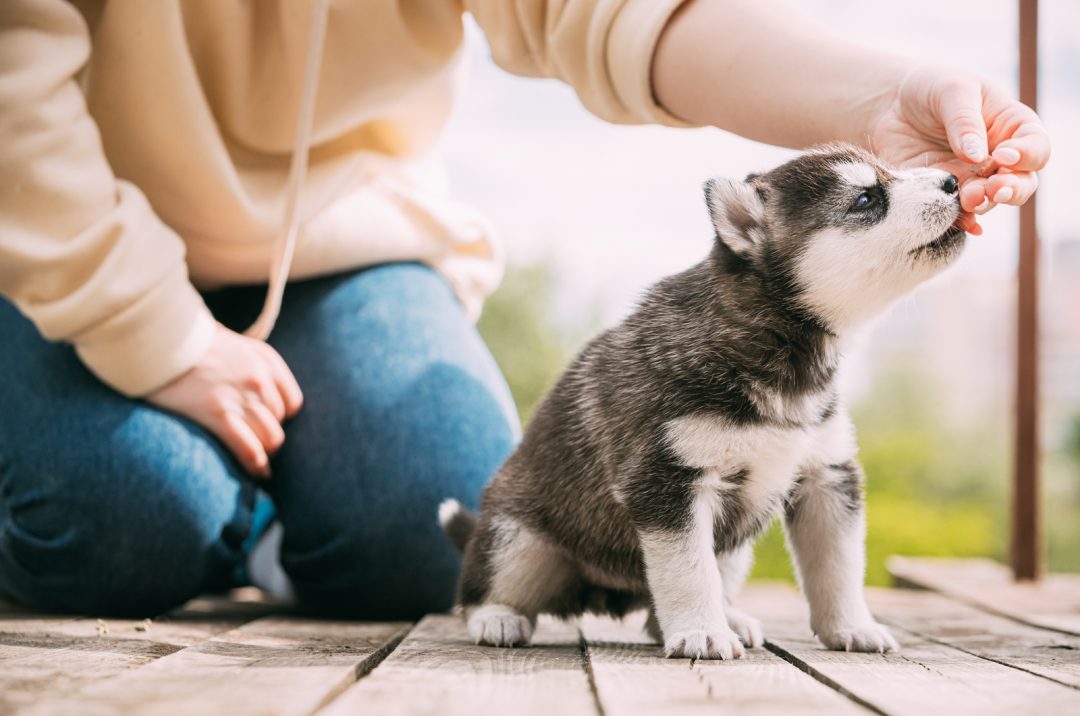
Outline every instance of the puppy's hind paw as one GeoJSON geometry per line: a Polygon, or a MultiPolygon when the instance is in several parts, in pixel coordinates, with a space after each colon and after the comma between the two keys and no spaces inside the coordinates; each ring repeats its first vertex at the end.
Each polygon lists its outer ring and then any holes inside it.
{"type": "Polygon", "coordinates": [[[469,634],[475,643],[500,647],[523,646],[528,644],[531,638],[533,626],[529,619],[510,607],[503,605],[493,604],[479,607],[469,616],[467,624],[469,634]]]}
{"type": "Polygon", "coordinates": [[[717,659],[727,660],[744,657],[745,651],[738,635],[725,626],[712,629],[694,629],[674,632],[665,640],[664,647],[665,656],[672,658],[717,659]]]}
{"type": "Polygon", "coordinates": [[[650,611],[644,627],[646,634],[657,643],[664,643],[663,635],[658,620],[654,611],[650,611]]]}
{"type": "Polygon", "coordinates": [[[725,609],[728,625],[738,636],[742,644],[748,648],[760,648],[764,642],[762,625],[759,620],[743,612],[729,606],[725,609]]]}
{"type": "Polygon", "coordinates": [[[879,653],[898,652],[900,648],[897,642],[886,627],[872,620],[848,624],[833,625],[823,629],[815,630],[820,641],[829,649],[856,652],[866,652],[879,653]]]}

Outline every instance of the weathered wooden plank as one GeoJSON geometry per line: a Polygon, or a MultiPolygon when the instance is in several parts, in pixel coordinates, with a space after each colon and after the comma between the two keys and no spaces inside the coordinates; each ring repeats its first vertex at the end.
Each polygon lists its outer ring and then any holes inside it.
{"type": "Polygon", "coordinates": [[[139,668],[81,689],[70,699],[52,699],[25,709],[22,713],[54,716],[76,713],[87,716],[135,713],[150,715],[179,713],[207,715],[273,714],[279,716],[310,713],[356,680],[357,676],[375,665],[406,631],[408,624],[374,624],[335,622],[283,617],[265,617],[168,655],[139,668]]]}
{"type": "Polygon", "coordinates": [[[1052,574],[1037,582],[1014,582],[1008,568],[989,559],[944,559],[892,557],[886,566],[899,585],[929,589],[980,608],[1030,625],[1080,636],[1080,575],[1052,574]]]}
{"type": "Polygon", "coordinates": [[[356,714],[391,714],[406,716],[425,714],[480,716],[487,714],[502,716],[543,715],[574,716],[597,713],[576,626],[541,618],[531,647],[526,648],[502,649],[476,645],[471,642],[460,617],[445,615],[430,615],[421,621],[379,667],[343,693],[324,710],[319,712],[320,716],[342,716],[356,714]]]}
{"type": "Polygon", "coordinates": [[[1037,628],[991,614],[932,592],[911,590],[894,590],[875,589],[868,592],[869,603],[874,612],[883,622],[901,627],[930,640],[949,645],[975,655],[1025,671],[1080,689],[1080,637],[1037,628]]]}
{"type": "Polygon", "coordinates": [[[62,699],[73,695],[86,686],[141,666],[234,627],[242,622],[216,616],[178,613],[177,618],[166,621],[80,619],[62,616],[36,615],[26,612],[9,612],[0,617],[0,714],[13,712],[44,700],[62,699]]]}
{"type": "Polygon", "coordinates": [[[190,600],[182,608],[169,613],[168,618],[173,620],[190,619],[200,619],[211,615],[215,618],[248,621],[271,615],[287,616],[294,612],[293,608],[281,605],[266,596],[262,591],[255,587],[234,588],[225,594],[205,595],[190,600]]]}
{"type": "Polygon", "coordinates": [[[828,651],[812,636],[807,625],[804,605],[794,592],[749,593],[744,601],[745,609],[764,618],[769,649],[803,669],[882,713],[918,716],[940,713],[976,716],[1080,713],[1080,692],[1067,686],[991,661],[895,627],[893,632],[903,648],[900,654],[864,654],[828,651]]]}
{"type": "Polygon", "coordinates": [[[586,617],[582,622],[592,674],[599,703],[606,716],[643,716],[651,714],[715,713],[725,710],[743,715],[806,714],[847,714],[868,712],[777,656],[763,649],[750,649],[744,658],[727,662],[663,658],[659,645],[650,641],[643,631],[644,613],[629,616],[623,623],[586,617]]]}

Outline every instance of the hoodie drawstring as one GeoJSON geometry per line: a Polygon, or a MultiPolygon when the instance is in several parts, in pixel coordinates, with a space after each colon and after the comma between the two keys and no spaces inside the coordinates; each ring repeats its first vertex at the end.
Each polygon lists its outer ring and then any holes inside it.
{"type": "Polygon", "coordinates": [[[325,39],[330,0],[315,0],[312,10],[303,91],[298,111],[296,130],[286,187],[286,199],[281,225],[282,231],[275,242],[269,275],[267,294],[262,308],[256,320],[243,334],[265,341],[273,328],[280,311],[283,294],[293,259],[301,220],[299,207],[308,165],[316,96],[325,39]]]}

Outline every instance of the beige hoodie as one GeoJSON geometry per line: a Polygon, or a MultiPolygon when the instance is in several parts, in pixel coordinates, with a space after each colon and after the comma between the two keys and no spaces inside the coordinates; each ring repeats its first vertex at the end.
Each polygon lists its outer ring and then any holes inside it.
{"type": "MultiPolygon", "coordinates": [[[[590,111],[613,122],[681,124],[655,104],[649,81],[656,39],[681,0],[332,0],[327,12],[318,0],[97,0],[0,0],[0,293],[12,300],[47,339],[73,342],[82,361],[105,382],[129,396],[145,395],[185,372],[206,353],[215,323],[194,286],[266,282],[277,254],[283,277],[302,278],[393,260],[422,260],[443,273],[473,315],[500,278],[500,254],[487,223],[475,212],[450,200],[436,181],[430,154],[454,100],[463,36],[462,13],[470,10],[489,39],[496,63],[516,74],[559,78],[570,84],[590,111]],[[304,94],[311,99],[310,127],[304,127],[304,94]]],[[[271,305],[261,330],[267,332],[275,314],[271,305]]]]}

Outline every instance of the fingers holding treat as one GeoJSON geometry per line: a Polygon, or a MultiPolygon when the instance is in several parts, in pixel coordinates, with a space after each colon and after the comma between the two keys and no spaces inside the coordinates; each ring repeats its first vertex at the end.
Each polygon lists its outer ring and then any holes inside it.
{"type": "Polygon", "coordinates": [[[999,165],[1018,172],[1033,172],[1043,169],[1051,156],[1051,146],[1049,136],[1037,114],[1027,106],[1006,97],[994,95],[988,98],[990,104],[988,134],[993,159],[999,165]]]}
{"type": "Polygon", "coordinates": [[[965,212],[974,212],[982,208],[984,203],[988,200],[986,192],[986,180],[980,177],[969,177],[965,180],[961,178],[961,185],[959,195],[961,207],[965,212]]]}
{"type": "Polygon", "coordinates": [[[986,194],[996,204],[1004,204],[1019,206],[1028,201],[1034,193],[1038,186],[1038,175],[1034,172],[1013,172],[1003,168],[997,173],[987,179],[985,188],[986,194]]]}

